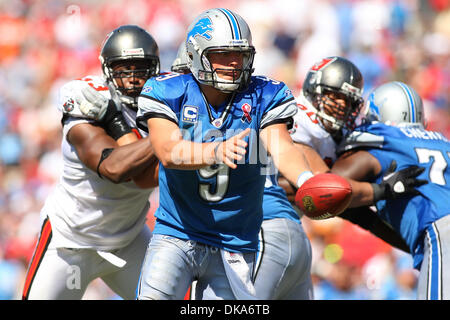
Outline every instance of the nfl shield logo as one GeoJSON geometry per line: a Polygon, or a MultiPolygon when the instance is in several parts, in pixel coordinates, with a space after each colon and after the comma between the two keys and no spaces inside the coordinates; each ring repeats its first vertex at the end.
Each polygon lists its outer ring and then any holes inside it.
{"type": "Polygon", "coordinates": [[[223,124],[221,119],[215,119],[212,124],[217,128],[220,128],[222,125],[223,124]]]}

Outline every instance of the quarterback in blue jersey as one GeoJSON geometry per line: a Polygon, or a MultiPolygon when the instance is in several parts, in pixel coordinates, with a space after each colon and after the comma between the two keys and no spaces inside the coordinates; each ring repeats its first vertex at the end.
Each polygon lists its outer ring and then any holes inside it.
{"type": "MultiPolygon", "coordinates": [[[[311,244],[303,228],[298,214],[288,200],[285,191],[278,184],[278,172],[272,162],[267,158],[267,171],[263,199],[263,220],[260,232],[260,239],[256,263],[254,270],[254,277],[255,294],[258,299],[313,299],[313,289],[310,271],[312,260],[311,244]]],[[[180,44],[176,58],[171,67],[172,71],[185,74],[190,73],[187,63],[187,57],[185,43],[180,44]]],[[[195,293],[195,284],[193,289],[195,293]]]]}
{"type": "Polygon", "coordinates": [[[249,299],[256,298],[252,280],[255,257],[258,247],[258,236],[262,221],[262,204],[266,173],[264,169],[264,155],[270,152],[276,166],[291,183],[299,186],[312,175],[303,154],[294,147],[287,128],[297,110],[295,99],[286,84],[261,76],[252,76],[254,52],[249,27],[240,16],[226,9],[211,9],[200,14],[188,28],[186,43],[188,62],[191,74],[182,75],[173,73],[166,74],[147,82],[139,98],[138,123],[151,133],[151,142],[161,163],[159,171],[160,205],[155,214],[157,219],[152,240],[149,245],[143,266],[138,294],[138,299],[182,299],[192,280],[197,280],[196,299],[249,299]]]}
{"type": "MultiPolygon", "coordinates": [[[[357,180],[371,181],[375,183],[381,181],[383,175],[394,169],[391,164],[393,160],[399,169],[414,165],[422,167],[424,171],[419,177],[428,180],[428,184],[418,185],[416,194],[406,198],[380,200],[376,202],[378,214],[402,235],[409,247],[414,259],[414,267],[420,270],[418,289],[418,299],[450,299],[450,274],[448,266],[450,262],[449,252],[450,242],[450,143],[441,133],[425,130],[421,97],[410,87],[400,82],[391,82],[378,87],[369,97],[367,118],[374,121],[363,124],[350,135],[339,148],[338,152],[345,152],[336,162],[332,171],[357,180]]],[[[374,199],[378,199],[379,193],[375,187],[374,199]]],[[[393,184],[392,189],[399,187],[393,184]]]]}

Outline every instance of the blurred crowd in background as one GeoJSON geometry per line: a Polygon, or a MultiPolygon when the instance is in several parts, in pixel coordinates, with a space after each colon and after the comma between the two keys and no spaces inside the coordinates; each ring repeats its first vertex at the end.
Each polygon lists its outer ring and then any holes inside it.
{"type": "MultiPolygon", "coordinates": [[[[225,6],[222,0],[130,0],[122,1],[0,0],[0,300],[19,299],[27,266],[31,258],[40,226],[39,212],[49,192],[58,180],[62,164],[60,151],[61,133],[60,115],[55,107],[58,89],[66,81],[90,74],[102,74],[98,58],[100,46],[107,33],[123,24],[136,24],[148,30],[159,44],[162,70],[169,70],[179,45],[184,40],[186,28],[196,15],[208,8],[225,6]]],[[[226,6],[242,16],[250,24],[257,53],[255,59],[255,74],[263,74],[285,82],[298,95],[306,72],[317,60],[330,55],[341,55],[353,61],[360,69],[365,79],[365,98],[375,86],[387,81],[398,80],[410,84],[423,97],[429,129],[439,131],[450,138],[450,0],[228,0],[226,6]]],[[[313,222],[303,217],[303,223],[313,245],[313,275],[316,299],[415,299],[417,271],[413,270],[411,258],[361,229],[339,218],[313,222]]],[[[88,290],[84,299],[118,299],[99,279],[88,290]]],[[[152,207],[149,213],[149,225],[153,223],[153,212],[158,203],[157,192],[151,197],[152,207]]]]}

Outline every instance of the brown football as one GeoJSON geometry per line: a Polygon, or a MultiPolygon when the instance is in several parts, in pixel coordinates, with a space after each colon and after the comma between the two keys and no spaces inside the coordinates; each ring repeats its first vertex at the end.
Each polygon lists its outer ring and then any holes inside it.
{"type": "Polygon", "coordinates": [[[343,212],[349,206],[352,196],[352,189],[350,183],[344,178],[338,175],[330,173],[321,173],[316,175],[309,179],[297,190],[295,200],[296,204],[306,216],[314,220],[320,220],[333,217],[343,212]]]}

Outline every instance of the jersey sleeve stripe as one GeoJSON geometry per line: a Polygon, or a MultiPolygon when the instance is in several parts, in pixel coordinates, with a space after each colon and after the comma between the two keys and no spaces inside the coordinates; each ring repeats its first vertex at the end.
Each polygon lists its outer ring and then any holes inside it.
{"type": "Polygon", "coordinates": [[[138,128],[148,133],[148,131],[147,120],[151,118],[157,118],[166,119],[173,122],[178,126],[178,123],[172,118],[163,113],[151,112],[149,112],[145,114],[136,118],[136,124],[138,128]]]}
{"type": "Polygon", "coordinates": [[[265,124],[261,126],[261,130],[271,125],[283,123],[287,123],[286,124],[289,130],[290,129],[291,129],[293,125],[293,118],[292,117],[286,118],[276,119],[270,122],[266,122],[265,124]]]}
{"type": "Polygon", "coordinates": [[[139,99],[142,98],[148,99],[159,103],[163,103],[163,102],[155,98],[144,94],[140,94],[139,97],[139,99]]]}
{"type": "MultiPolygon", "coordinates": [[[[287,119],[291,118],[298,112],[297,105],[294,98],[293,98],[273,107],[264,114],[261,120],[260,128],[263,128],[270,124],[281,119],[287,119]]],[[[288,120],[291,121],[293,120],[288,120]]]]}
{"type": "Polygon", "coordinates": [[[168,106],[162,102],[155,99],[147,96],[141,95],[138,100],[139,109],[138,116],[139,117],[144,115],[147,113],[159,113],[164,114],[169,118],[171,118],[174,122],[178,123],[178,118],[174,111],[168,106]]]}

